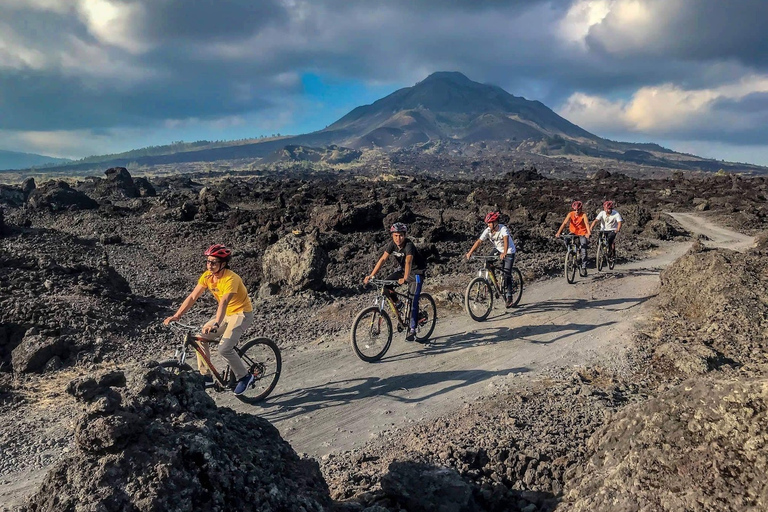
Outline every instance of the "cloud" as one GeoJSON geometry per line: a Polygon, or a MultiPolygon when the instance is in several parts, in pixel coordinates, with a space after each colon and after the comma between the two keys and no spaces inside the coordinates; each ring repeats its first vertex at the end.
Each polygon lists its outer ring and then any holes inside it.
{"type": "MultiPolygon", "coordinates": [[[[340,0],[194,0],[0,0],[0,131],[30,133],[121,133],[125,144],[138,145],[141,129],[172,140],[210,128],[225,136],[262,130],[285,132],[287,126],[323,127],[336,119],[316,118],[313,125],[306,119],[336,111],[327,101],[310,100],[300,77],[310,74],[339,83],[367,84],[370,92],[412,85],[434,71],[457,70],[478,81],[496,84],[516,95],[562,107],[567,118],[599,133],[604,129],[639,135],[692,134],[719,116],[721,124],[734,123],[719,136],[724,140],[759,138],[756,128],[767,108],[758,81],[768,73],[763,29],[766,19],[762,1],[743,0],[735,4],[713,0],[395,0],[377,3],[340,0]]],[[[337,108],[346,107],[354,98],[335,99],[337,108]]],[[[718,139],[714,128],[705,136],[718,139]]],[[[101,135],[94,141],[108,145],[101,135]]]]}
{"type": "Polygon", "coordinates": [[[612,100],[608,98],[580,93],[573,94],[559,110],[560,115],[589,130],[599,133],[624,133],[663,137],[673,136],[678,140],[721,140],[739,144],[749,144],[768,141],[762,129],[768,117],[768,75],[754,75],[732,83],[709,89],[687,90],[672,84],[641,88],[627,100],[612,100]]]}

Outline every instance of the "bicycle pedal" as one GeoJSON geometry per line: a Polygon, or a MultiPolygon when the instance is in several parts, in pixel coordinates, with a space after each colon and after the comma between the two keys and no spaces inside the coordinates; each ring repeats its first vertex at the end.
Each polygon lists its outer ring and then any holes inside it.
{"type": "Polygon", "coordinates": [[[405,329],[403,325],[398,324],[397,327],[397,332],[399,333],[404,331],[405,329]]]}

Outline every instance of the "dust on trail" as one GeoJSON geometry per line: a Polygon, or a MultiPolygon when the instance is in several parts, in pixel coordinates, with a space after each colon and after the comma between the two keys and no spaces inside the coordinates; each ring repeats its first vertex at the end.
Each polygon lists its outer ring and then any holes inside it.
{"type": "MultiPolygon", "coordinates": [[[[396,333],[388,353],[378,364],[365,363],[355,356],[345,335],[321,346],[308,346],[284,353],[283,374],[274,393],[262,407],[245,406],[228,395],[217,395],[218,404],[261,415],[273,423],[297,451],[317,456],[359,447],[387,430],[448,413],[517,379],[541,376],[554,369],[598,362],[608,365],[622,365],[624,348],[632,339],[634,326],[647,312],[646,301],[657,293],[660,271],[688,250],[690,243],[665,243],[649,258],[599,273],[592,267],[587,278],[577,277],[575,284],[569,285],[562,276],[528,286],[524,291],[520,307],[508,311],[496,305],[488,320],[479,324],[460,311],[438,312],[438,323],[430,346],[404,342],[404,333],[396,333]]],[[[706,235],[714,245],[746,247],[754,243],[751,238],[711,224],[702,218],[691,214],[672,214],[686,230],[706,235]]]]}

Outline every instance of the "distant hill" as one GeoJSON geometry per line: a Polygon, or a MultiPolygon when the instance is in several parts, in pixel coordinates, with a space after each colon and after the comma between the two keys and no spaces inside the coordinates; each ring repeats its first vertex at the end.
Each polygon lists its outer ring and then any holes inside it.
{"type": "Polygon", "coordinates": [[[482,146],[492,153],[524,153],[548,156],[589,157],[686,170],[716,171],[722,168],[733,171],[768,172],[767,168],[745,164],[731,164],[674,152],[656,144],[619,142],[601,138],[564,119],[542,103],[515,96],[497,86],[474,82],[459,72],[436,72],[411,87],[403,88],[369,105],[357,107],[325,129],[303,135],[238,141],[183,143],[146,148],[115,155],[92,157],[56,168],[62,171],[76,171],[134,164],[147,166],[231,160],[259,160],[265,164],[282,161],[329,162],[349,162],[357,153],[351,150],[377,149],[383,151],[435,151],[436,147],[449,145],[452,151],[461,152],[462,147],[482,146]]]}
{"type": "Polygon", "coordinates": [[[18,152],[0,150],[0,170],[23,169],[53,165],[71,162],[71,160],[46,156],[37,154],[18,152]]]}

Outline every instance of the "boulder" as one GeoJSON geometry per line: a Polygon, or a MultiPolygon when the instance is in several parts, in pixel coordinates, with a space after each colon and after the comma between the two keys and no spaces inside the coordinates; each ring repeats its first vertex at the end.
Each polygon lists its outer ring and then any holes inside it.
{"type": "Polygon", "coordinates": [[[402,505],[408,511],[420,511],[465,512],[480,510],[474,500],[471,486],[461,478],[459,474],[453,469],[442,467],[437,467],[415,462],[393,462],[388,469],[388,473],[381,478],[381,484],[382,490],[387,497],[402,505]]]}
{"type": "Polygon", "coordinates": [[[94,209],[98,207],[98,203],[82,192],[71,188],[67,182],[59,180],[51,180],[34,189],[30,194],[27,200],[28,206],[34,209],[42,209],[47,208],[53,211],[59,211],[71,209],[94,209]]]}
{"type": "Polygon", "coordinates": [[[332,505],[327,486],[315,461],[300,458],[267,420],[251,414],[238,413],[228,408],[219,409],[204,389],[199,375],[193,373],[171,374],[153,362],[125,373],[124,379],[98,377],[70,384],[68,391],[85,404],[86,411],[75,426],[74,449],[51,468],[36,493],[20,509],[29,512],[91,510],[153,510],[184,511],[207,510],[303,510],[307,512],[329,510],[332,505]]]}
{"type": "Polygon", "coordinates": [[[263,288],[271,286],[273,290],[286,290],[292,292],[308,289],[317,290],[324,285],[323,280],[329,260],[328,255],[314,236],[304,236],[289,234],[267,248],[262,258],[263,266],[263,288]]]}
{"type": "Polygon", "coordinates": [[[0,184],[0,204],[5,204],[13,206],[20,206],[24,204],[25,198],[21,188],[13,186],[0,184]]]}
{"type": "Polygon", "coordinates": [[[66,359],[69,355],[70,350],[72,346],[71,341],[66,337],[51,337],[38,334],[25,335],[17,347],[12,350],[12,366],[14,370],[19,373],[24,373],[39,372],[44,369],[49,360],[56,356],[62,359],[66,359]]]}
{"type": "Polygon", "coordinates": [[[375,229],[379,229],[384,217],[381,203],[375,201],[356,206],[341,204],[326,206],[318,206],[312,211],[310,224],[319,228],[324,231],[337,231],[341,233],[350,233],[375,229]]]}
{"type": "Polygon", "coordinates": [[[36,183],[33,177],[29,177],[22,182],[21,189],[24,196],[24,200],[26,201],[31,193],[36,189],[36,183]]]}
{"type": "Polygon", "coordinates": [[[146,178],[141,177],[134,179],[134,184],[139,196],[144,197],[153,197],[157,195],[156,191],[152,184],[146,178]]]}

